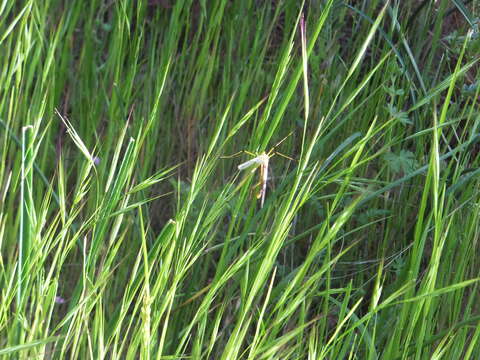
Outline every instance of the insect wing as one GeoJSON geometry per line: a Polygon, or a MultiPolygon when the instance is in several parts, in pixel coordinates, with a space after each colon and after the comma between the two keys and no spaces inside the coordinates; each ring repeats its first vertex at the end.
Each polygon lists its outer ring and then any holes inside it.
{"type": "Polygon", "coordinates": [[[261,160],[260,156],[254,158],[239,165],[238,164],[238,169],[241,170],[247,169],[248,168],[255,164],[261,164],[261,160]]]}

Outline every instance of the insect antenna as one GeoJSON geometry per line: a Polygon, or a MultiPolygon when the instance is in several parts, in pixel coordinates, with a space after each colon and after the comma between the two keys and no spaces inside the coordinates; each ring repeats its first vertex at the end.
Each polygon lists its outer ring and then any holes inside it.
{"type": "Polygon", "coordinates": [[[276,148],[283,143],[286,139],[292,135],[294,131],[291,131],[288,135],[283,138],[272,147],[268,153],[269,155],[273,153],[274,153],[275,148],[276,148]]]}

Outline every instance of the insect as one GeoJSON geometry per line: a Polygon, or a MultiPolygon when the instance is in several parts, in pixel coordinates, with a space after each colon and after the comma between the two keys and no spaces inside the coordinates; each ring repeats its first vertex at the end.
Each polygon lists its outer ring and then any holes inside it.
{"type": "Polygon", "coordinates": [[[241,171],[246,169],[254,165],[260,166],[260,186],[261,186],[260,190],[257,194],[257,199],[260,198],[260,205],[262,209],[264,203],[266,191],[266,186],[268,179],[268,168],[270,156],[264,152],[263,153],[250,160],[238,165],[238,169],[241,171]]]}
{"type": "Polygon", "coordinates": [[[246,151],[242,151],[233,155],[226,157],[233,157],[242,152],[249,154],[255,157],[245,162],[238,165],[238,170],[242,171],[251,168],[253,173],[259,167],[259,176],[260,180],[258,184],[257,184],[260,188],[256,195],[257,199],[260,199],[260,207],[262,208],[264,204],[268,179],[269,163],[270,158],[274,155],[277,154],[290,160],[295,160],[287,156],[278,152],[274,152],[274,149],[289,137],[292,134],[290,133],[273,147],[269,152],[263,152],[258,155],[256,155],[246,151]]]}

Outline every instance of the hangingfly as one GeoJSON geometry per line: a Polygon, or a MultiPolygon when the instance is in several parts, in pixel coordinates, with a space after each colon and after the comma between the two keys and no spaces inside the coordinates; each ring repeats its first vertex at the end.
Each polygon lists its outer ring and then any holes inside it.
{"type": "MultiPolygon", "coordinates": [[[[265,153],[262,153],[256,157],[237,166],[239,170],[244,170],[254,165],[256,166],[260,166],[260,190],[257,194],[257,198],[261,199],[260,203],[261,207],[263,207],[266,191],[266,186],[268,178],[268,167],[270,156],[265,153]]],[[[255,172],[255,169],[251,170],[255,172]]]]}
{"type": "MultiPolygon", "coordinates": [[[[271,149],[268,153],[264,152],[256,156],[253,154],[243,150],[243,152],[247,153],[255,157],[237,166],[240,171],[253,167],[252,172],[254,172],[258,166],[260,169],[260,181],[258,185],[260,185],[260,189],[257,194],[256,197],[261,200],[260,203],[262,209],[265,199],[268,177],[268,172],[269,160],[275,153],[290,160],[296,161],[294,159],[288,156],[282,154],[278,152],[274,152],[274,149],[286,140],[293,132],[293,131],[285,137],[271,148],[271,149]]],[[[237,155],[235,154],[226,158],[231,157],[237,155]]]]}

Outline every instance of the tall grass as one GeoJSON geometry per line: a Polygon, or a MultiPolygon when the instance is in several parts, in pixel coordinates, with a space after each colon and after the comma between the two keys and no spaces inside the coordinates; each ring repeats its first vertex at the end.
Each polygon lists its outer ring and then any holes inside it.
{"type": "Polygon", "coordinates": [[[240,1],[97,1],[86,2],[7,0],[0,3],[0,290],[0,355],[7,359],[477,359],[480,355],[480,311],[478,307],[479,168],[480,115],[478,5],[474,2],[448,1],[240,1]],[[276,144],[275,150],[288,156],[271,156],[265,204],[260,207],[257,171],[238,172],[237,166],[255,153],[267,152],[276,144]]]}

